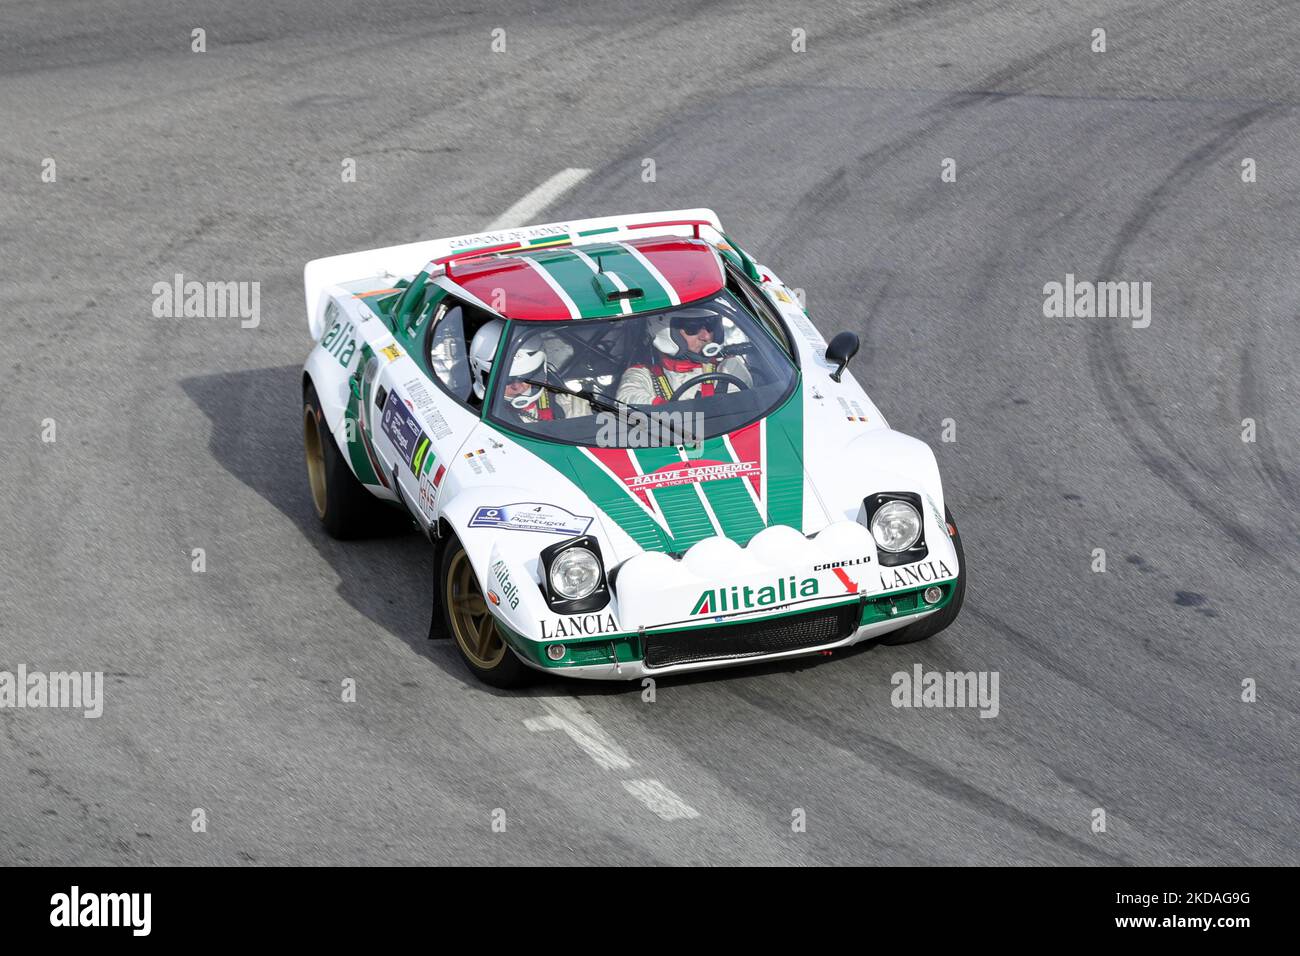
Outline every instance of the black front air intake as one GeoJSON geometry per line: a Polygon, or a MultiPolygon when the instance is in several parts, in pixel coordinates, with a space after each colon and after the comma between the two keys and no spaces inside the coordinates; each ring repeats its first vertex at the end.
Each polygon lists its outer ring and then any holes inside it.
{"type": "Polygon", "coordinates": [[[648,633],[645,638],[645,662],[648,667],[662,667],[677,664],[748,658],[815,647],[836,642],[850,636],[857,627],[861,612],[859,604],[855,602],[828,609],[758,621],[658,634],[648,633]]]}

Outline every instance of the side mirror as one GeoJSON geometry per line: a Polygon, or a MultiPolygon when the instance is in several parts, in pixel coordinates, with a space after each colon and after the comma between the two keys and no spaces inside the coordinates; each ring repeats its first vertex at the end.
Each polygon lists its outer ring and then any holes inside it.
{"type": "Polygon", "coordinates": [[[836,334],[827,347],[825,356],[827,361],[837,367],[831,377],[834,382],[840,382],[843,373],[849,362],[858,353],[860,345],[858,337],[855,333],[847,331],[836,334]]]}

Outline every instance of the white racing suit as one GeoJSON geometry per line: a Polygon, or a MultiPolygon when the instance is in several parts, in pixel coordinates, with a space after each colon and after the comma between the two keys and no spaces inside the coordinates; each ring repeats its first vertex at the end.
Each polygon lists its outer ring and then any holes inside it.
{"type": "Polygon", "coordinates": [[[681,397],[676,394],[679,386],[697,376],[713,372],[727,373],[736,377],[748,385],[752,385],[752,378],[742,357],[731,356],[718,363],[709,362],[699,363],[688,360],[677,360],[663,356],[654,367],[640,365],[631,366],[621,377],[616,396],[622,402],[639,405],[663,404],[674,398],[687,399],[712,396],[719,388],[731,393],[739,389],[734,383],[714,380],[692,386],[681,397]]]}
{"type": "Polygon", "coordinates": [[[590,404],[585,400],[578,397],[543,389],[538,399],[523,409],[513,409],[524,423],[553,420],[557,418],[569,418],[585,416],[592,414],[590,404]]]}

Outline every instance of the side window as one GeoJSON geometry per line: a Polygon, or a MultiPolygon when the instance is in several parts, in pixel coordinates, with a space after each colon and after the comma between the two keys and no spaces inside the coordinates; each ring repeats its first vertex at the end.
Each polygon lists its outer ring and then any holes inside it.
{"type": "Polygon", "coordinates": [[[427,287],[423,294],[423,300],[412,322],[412,328],[417,332],[422,330],[430,317],[439,312],[439,307],[447,294],[433,282],[429,282],[427,287]]]}
{"type": "Polygon", "coordinates": [[[434,314],[427,340],[429,365],[437,381],[455,399],[465,404],[474,404],[471,373],[468,361],[468,344],[465,332],[465,311],[461,305],[445,298],[434,314]]]}
{"type": "Polygon", "coordinates": [[[728,266],[727,271],[728,277],[727,286],[749,309],[758,318],[771,334],[774,339],[791,357],[795,356],[793,346],[786,334],[783,323],[774,310],[759,291],[750,289],[747,282],[738,276],[728,266]]]}

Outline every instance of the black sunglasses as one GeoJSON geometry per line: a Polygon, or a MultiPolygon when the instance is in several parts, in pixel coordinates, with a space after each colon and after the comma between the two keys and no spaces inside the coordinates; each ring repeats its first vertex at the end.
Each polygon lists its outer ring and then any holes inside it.
{"type": "Polygon", "coordinates": [[[711,323],[706,320],[678,320],[674,322],[674,327],[686,334],[691,335],[696,335],[703,329],[707,327],[711,329],[711,323]]]}

